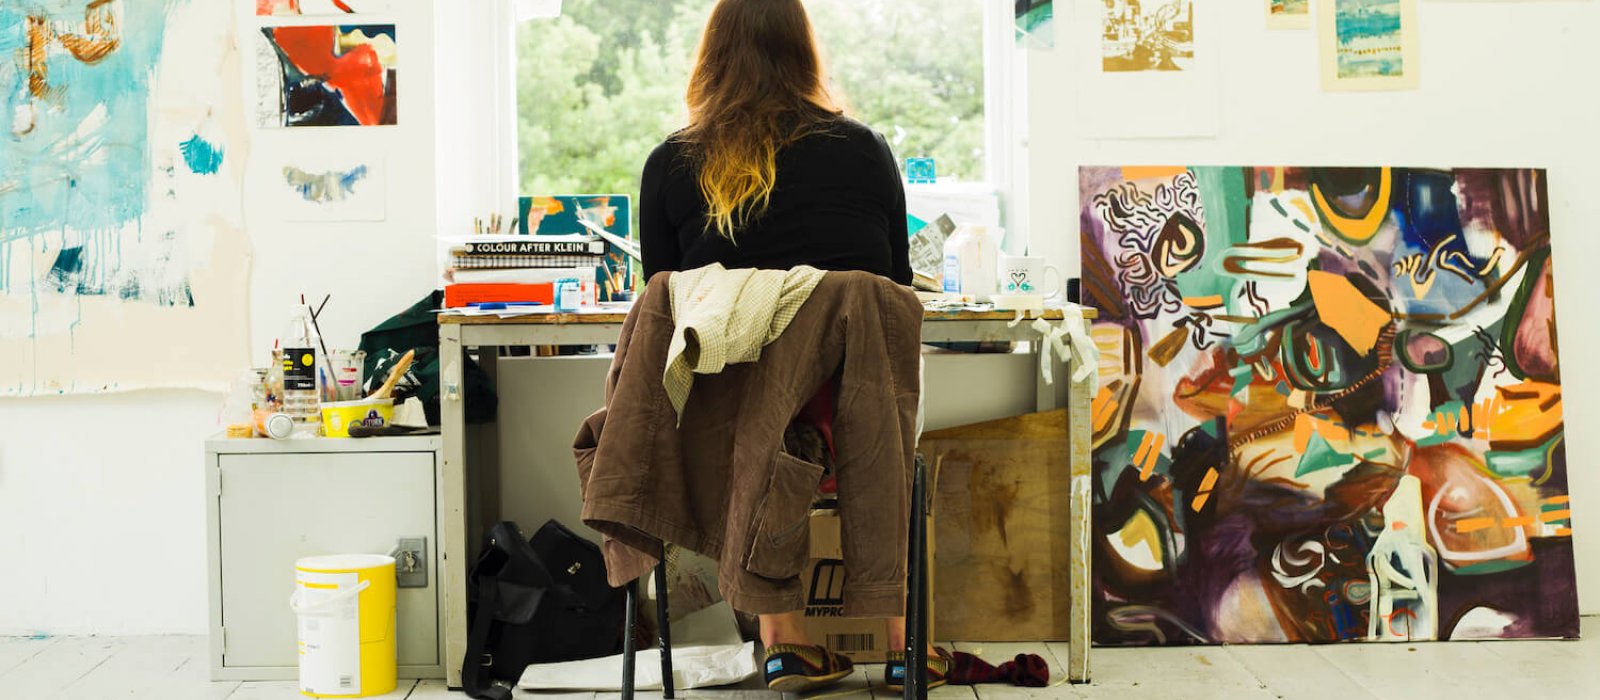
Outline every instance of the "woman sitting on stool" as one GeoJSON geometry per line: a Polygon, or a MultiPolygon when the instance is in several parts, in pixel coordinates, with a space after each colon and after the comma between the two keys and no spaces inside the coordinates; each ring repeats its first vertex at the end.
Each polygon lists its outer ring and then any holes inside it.
{"type": "MultiPolygon", "coordinates": [[[[687,94],[689,123],[654,150],[644,167],[639,212],[644,272],[681,271],[718,263],[728,268],[787,269],[803,265],[831,271],[866,271],[908,286],[912,283],[904,190],[894,154],[882,136],[845,115],[838,99],[830,93],[808,16],[800,0],[720,0],[707,23],[687,94]]],[[[815,645],[805,633],[801,611],[759,615],[767,681],[771,688],[797,693],[841,680],[852,672],[849,660],[815,645]]],[[[896,649],[886,673],[889,686],[904,683],[905,619],[893,618],[888,623],[889,649],[896,649]]],[[[930,647],[929,686],[942,685],[947,663],[943,655],[930,647]]]]}

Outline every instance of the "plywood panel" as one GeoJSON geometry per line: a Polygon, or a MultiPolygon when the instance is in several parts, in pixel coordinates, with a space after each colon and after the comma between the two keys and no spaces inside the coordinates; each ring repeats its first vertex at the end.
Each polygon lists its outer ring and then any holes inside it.
{"type": "Polygon", "coordinates": [[[967,640],[1006,642],[1066,640],[1069,628],[1069,484],[1066,410],[1059,410],[926,433],[920,450],[936,475],[935,528],[938,549],[933,558],[937,637],[967,640]]]}

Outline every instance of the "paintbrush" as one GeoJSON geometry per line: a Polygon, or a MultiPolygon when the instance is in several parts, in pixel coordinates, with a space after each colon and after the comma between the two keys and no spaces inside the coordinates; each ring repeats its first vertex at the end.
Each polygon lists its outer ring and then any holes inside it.
{"type": "Polygon", "coordinates": [[[369,396],[370,399],[386,399],[391,398],[392,391],[400,379],[405,375],[414,359],[415,351],[410,349],[394,366],[385,382],[379,389],[369,396]]]}
{"type": "MultiPolygon", "coordinates": [[[[308,305],[305,306],[311,318],[313,328],[316,332],[318,336],[318,341],[323,353],[324,362],[331,362],[331,355],[326,347],[325,340],[318,324],[318,317],[321,311],[331,297],[329,293],[318,308],[314,310],[308,305]]],[[[304,305],[304,294],[301,295],[302,303],[304,305]]]]}

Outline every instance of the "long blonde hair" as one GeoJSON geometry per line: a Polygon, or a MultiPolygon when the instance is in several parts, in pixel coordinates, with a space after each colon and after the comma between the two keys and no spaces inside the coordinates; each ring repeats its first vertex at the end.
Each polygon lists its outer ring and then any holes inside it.
{"type": "Polygon", "coordinates": [[[698,183],[707,205],[707,229],[732,240],[737,232],[765,213],[776,185],[777,152],[843,114],[843,108],[827,88],[823,63],[808,15],[800,0],[719,0],[708,21],[686,96],[690,123],[675,136],[698,167],[698,183]]]}

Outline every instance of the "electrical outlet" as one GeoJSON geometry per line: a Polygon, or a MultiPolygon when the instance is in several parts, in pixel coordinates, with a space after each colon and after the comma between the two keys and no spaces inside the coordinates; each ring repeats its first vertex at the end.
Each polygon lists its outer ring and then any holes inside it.
{"type": "Polygon", "coordinates": [[[396,561],[397,588],[425,588],[428,584],[428,558],[426,538],[400,538],[393,555],[396,561]]]}

